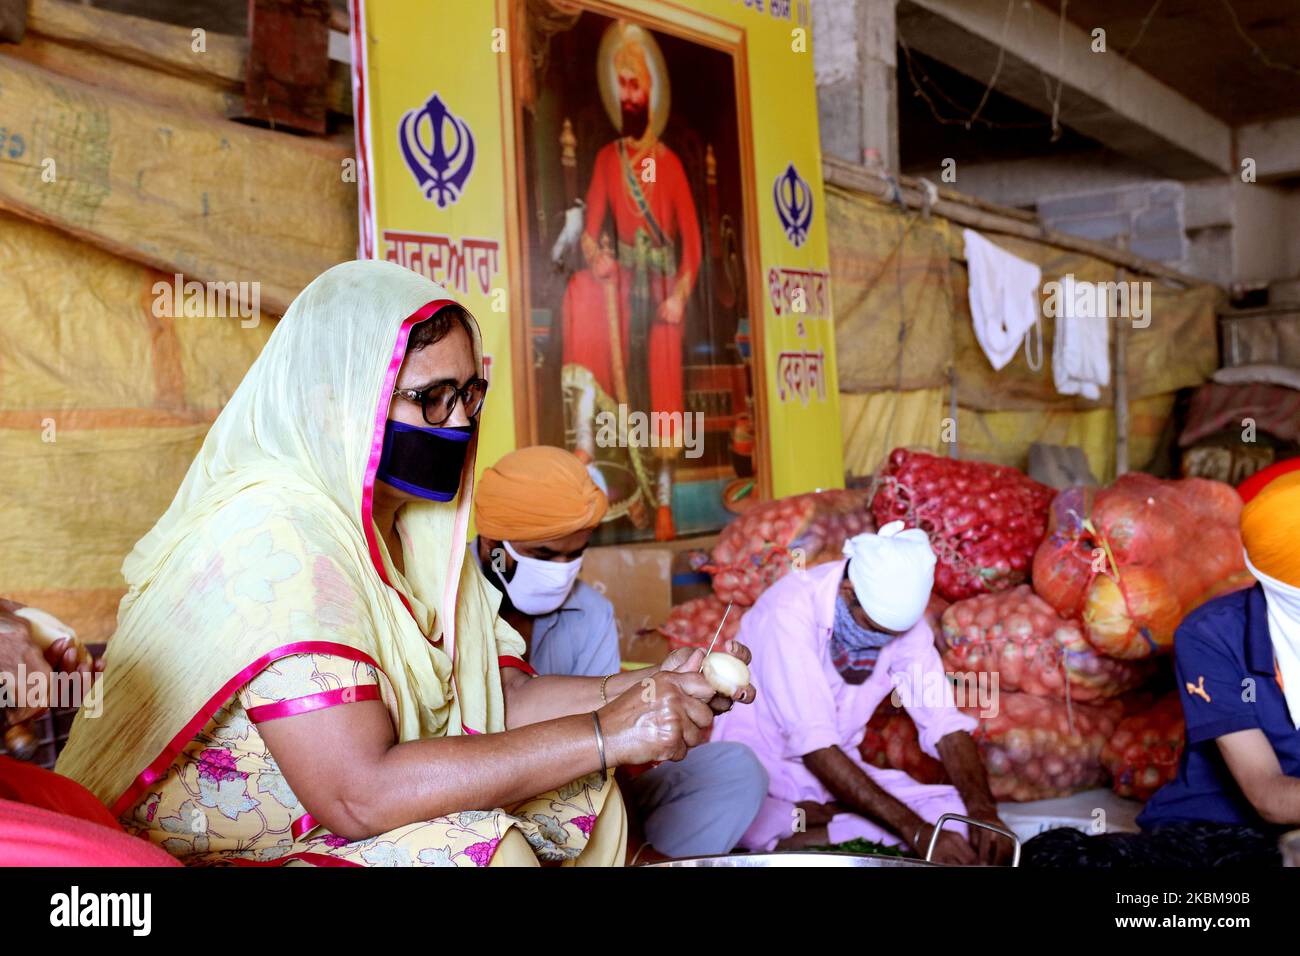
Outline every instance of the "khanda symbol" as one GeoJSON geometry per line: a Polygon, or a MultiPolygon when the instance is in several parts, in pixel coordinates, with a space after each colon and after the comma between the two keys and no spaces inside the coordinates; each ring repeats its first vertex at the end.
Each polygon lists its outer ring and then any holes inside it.
{"type": "Polygon", "coordinates": [[[787,236],[797,249],[807,240],[813,212],[813,199],[811,189],[806,181],[796,171],[792,162],[784,172],[775,179],[773,195],[776,209],[787,236]]]}
{"type": "Polygon", "coordinates": [[[458,201],[472,169],[475,158],[474,139],[467,123],[450,112],[438,94],[434,92],[423,108],[406,111],[399,124],[399,142],[406,163],[426,199],[435,199],[440,209],[458,201]]]}

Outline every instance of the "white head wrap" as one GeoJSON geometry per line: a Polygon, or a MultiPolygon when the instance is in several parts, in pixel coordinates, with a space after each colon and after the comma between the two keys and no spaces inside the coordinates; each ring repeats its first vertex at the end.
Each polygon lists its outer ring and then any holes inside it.
{"type": "Polygon", "coordinates": [[[870,618],[881,627],[894,631],[905,631],[917,623],[925,611],[933,585],[936,559],[925,532],[916,528],[904,530],[903,521],[892,521],[873,533],[860,534],[844,542],[843,553],[849,558],[848,575],[859,603],[870,618]]]}

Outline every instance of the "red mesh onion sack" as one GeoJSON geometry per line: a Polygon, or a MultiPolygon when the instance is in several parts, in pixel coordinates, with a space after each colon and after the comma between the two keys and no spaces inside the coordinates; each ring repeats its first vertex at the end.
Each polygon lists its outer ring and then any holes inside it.
{"type": "Polygon", "coordinates": [[[936,554],[935,590],[951,601],[1003,590],[1027,581],[1032,558],[1047,528],[1047,511],[1054,490],[1007,466],[959,460],[895,448],[880,475],[870,507],[878,527],[894,519],[926,531],[936,554]]]}
{"type": "Polygon", "coordinates": [[[878,708],[868,723],[859,751],[865,762],[881,768],[902,770],[919,782],[927,784],[948,783],[948,777],[941,762],[921,751],[917,729],[909,716],[900,708],[894,707],[887,698],[878,708]]]}
{"type": "Polygon", "coordinates": [[[1173,692],[1163,697],[1147,710],[1123,718],[1102,751],[1102,762],[1112,778],[1112,788],[1118,795],[1146,801],[1162,786],[1175,778],[1185,742],[1185,727],[1183,710],[1178,692],[1173,692]]]}
{"type": "Polygon", "coordinates": [[[1033,589],[1064,616],[1081,619],[1087,639],[1099,651],[1115,658],[1136,659],[1167,652],[1172,648],[1174,631],[1185,615],[1211,597],[1252,583],[1245,571],[1238,525],[1242,503],[1232,486],[1206,479],[1165,480],[1130,472],[1103,490],[1078,487],[1062,490],[1051,503],[1048,534],[1033,557],[1033,589]]]}
{"type": "MultiPolygon", "coordinates": [[[[1022,802],[1059,797],[1105,784],[1107,776],[1100,754],[1119,722],[1124,708],[1117,699],[1097,704],[1073,703],[1021,693],[1000,692],[996,716],[981,717],[978,707],[961,708],[981,722],[973,734],[988,774],[990,788],[995,799],[1022,802]]],[[[915,727],[907,713],[889,707],[888,702],[870,720],[860,748],[864,760],[876,766],[903,770],[923,783],[949,783],[941,763],[921,752],[915,727]]]]}
{"type": "Polygon", "coordinates": [[[948,672],[998,674],[999,689],[1060,698],[1067,692],[1074,701],[1089,701],[1117,696],[1143,684],[1154,670],[1154,662],[1118,660],[1099,654],[1085,638],[1080,623],[1062,617],[1026,584],[1007,591],[970,598],[950,605],[942,617],[942,635],[937,643],[948,672]]]}
{"type": "Polygon", "coordinates": [[[749,607],[767,587],[794,568],[805,568],[841,558],[843,544],[849,538],[874,528],[866,503],[867,491],[833,489],[827,491],[797,495],[757,505],[730,523],[721,534],[705,570],[711,571],[713,591],[724,605],[730,601],[749,607]]]}
{"type": "MultiPolygon", "coordinates": [[[[1021,802],[1059,797],[1105,784],[1107,777],[1100,753],[1121,719],[1122,705],[1114,699],[1094,704],[1078,703],[1021,693],[1007,692],[999,694],[997,716],[983,719],[973,735],[983,758],[995,799],[1021,802]]],[[[964,708],[969,715],[980,717],[974,708],[964,708]]]]}

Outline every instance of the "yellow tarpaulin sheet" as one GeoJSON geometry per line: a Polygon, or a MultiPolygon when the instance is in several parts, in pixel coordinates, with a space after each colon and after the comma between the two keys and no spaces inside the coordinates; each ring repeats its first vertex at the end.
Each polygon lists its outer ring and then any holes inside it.
{"type": "MultiPolygon", "coordinates": [[[[957,424],[961,457],[1007,464],[1025,470],[1028,464],[1028,448],[1035,442],[1080,447],[1086,455],[1093,474],[1103,482],[1113,479],[1115,472],[1115,423],[1113,409],[1022,411],[988,412],[959,407],[957,424]]],[[[1142,470],[1152,461],[1173,408],[1173,393],[1131,401],[1129,407],[1129,462],[1131,470],[1142,470]]]]}
{"type": "MultiPolygon", "coordinates": [[[[947,436],[956,435],[959,457],[1009,465],[1026,471],[1030,446],[1036,442],[1079,447],[1085,452],[1094,475],[1104,481],[1115,476],[1115,427],[1112,409],[986,412],[959,406],[955,429],[951,428],[947,389],[928,389],[905,392],[880,392],[858,395],[843,395],[843,441],[847,473],[858,478],[874,473],[894,448],[901,447],[948,455],[947,436]]],[[[1149,464],[1160,447],[1172,410],[1175,395],[1169,393],[1130,402],[1129,452],[1131,469],[1140,470],[1149,464]]]]}
{"type": "Polygon", "coordinates": [[[863,476],[873,473],[893,448],[906,447],[939,452],[943,437],[943,419],[947,413],[944,389],[921,389],[912,391],[857,394],[841,393],[843,443],[846,473],[852,476],[863,476]]]}
{"type": "MultiPolygon", "coordinates": [[[[1098,478],[1108,480],[1115,472],[1115,421],[1110,388],[1095,402],[1056,393],[1052,375],[1053,319],[1044,318],[1041,368],[1030,369],[1024,349],[1002,370],[995,373],[975,339],[970,316],[962,228],[939,217],[931,218],[853,191],[828,186],[827,199],[841,392],[842,428],[846,471],[853,477],[872,473],[895,446],[947,453],[951,366],[957,382],[957,441],[960,456],[1027,468],[1028,450],[1034,442],[1081,446],[1098,478]]],[[[1222,292],[1210,284],[1181,288],[1150,279],[1149,326],[1127,329],[1130,468],[1144,468],[1158,451],[1178,389],[1202,384],[1218,365],[1215,312],[1222,292]]],[[[1080,282],[1147,281],[1101,260],[1034,241],[989,233],[989,240],[1041,267],[1045,283],[1071,273],[1080,282]]]]}
{"type": "Polygon", "coordinates": [[[112,631],[117,603],[123,591],[119,565],[134,543],[165,510],[212,421],[266,341],[275,322],[265,317],[255,327],[243,327],[239,317],[154,315],[154,283],[173,280],[35,223],[0,213],[0,411],[0,458],[5,464],[5,480],[0,485],[0,595],[49,609],[90,641],[105,640],[112,631]]]}
{"type": "Polygon", "coordinates": [[[947,221],[903,212],[894,207],[860,200],[855,194],[830,186],[826,187],[840,392],[855,393],[884,389],[909,390],[939,386],[947,381],[946,370],[952,359],[952,307],[949,301],[947,221]]]}

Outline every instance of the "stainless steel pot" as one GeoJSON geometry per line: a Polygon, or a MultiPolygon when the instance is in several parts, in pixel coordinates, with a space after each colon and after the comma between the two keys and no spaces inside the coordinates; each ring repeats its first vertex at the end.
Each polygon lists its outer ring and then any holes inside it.
{"type": "Polygon", "coordinates": [[[947,820],[955,820],[994,831],[1013,841],[1012,867],[1019,866],[1021,847],[1020,839],[1011,831],[999,826],[958,814],[948,813],[941,816],[936,823],[924,860],[871,854],[855,854],[799,851],[709,856],[671,860],[645,865],[656,867],[837,867],[892,868],[941,866],[931,861],[940,831],[947,820]]]}
{"type": "Polygon", "coordinates": [[[687,858],[644,864],[650,867],[884,867],[928,867],[938,865],[919,860],[879,855],[861,855],[824,852],[811,852],[791,851],[784,852],[741,854],[687,858]]]}

